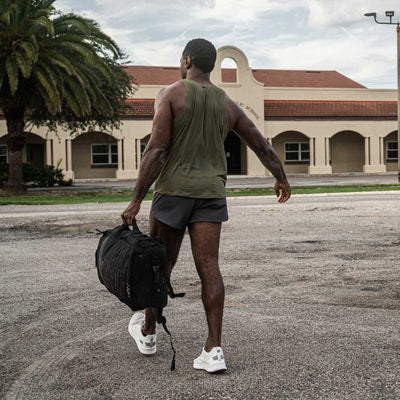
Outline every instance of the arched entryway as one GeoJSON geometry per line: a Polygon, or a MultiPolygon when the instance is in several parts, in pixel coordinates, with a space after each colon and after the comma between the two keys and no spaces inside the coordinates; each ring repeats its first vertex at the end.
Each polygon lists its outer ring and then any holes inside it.
{"type": "Polygon", "coordinates": [[[287,173],[308,173],[308,168],[310,164],[310,145],[309,138],[303,133],[296,131],[286,131],[281,133],[272,139],[272,144],[282,162],[287,173]]]}
{"type": "Polygon", "coordinates": [[[398,153],[399,155],[398,146],[398,138],[397,131],[393,131],[384,138],[384,159],[387,171],[398,171],[398,153]]]}
{"type": "Polygon", "coordinates": [[[363,167],[365,163],[365,150],[364,137],[358,133],[353,131],[340,131],[330,138],[330,150],[332,170],[333,173],[358,172],[363,172],[363,167]]]}
{"type": "Polygon", "coordinates": [[[46,141],[40,136],[30,132],[25,132],[25,141],[24,162],[31,164],[32,167],[42,167],[45,165],[46,155],[46,141]]]}
{"type": "Polygon", "coordinates": [[[227,163],[227,173],[230,175],[238,175],[247,173],[247,159],[246,146],[243,145],[240,139],[234,132],[230,131],[227,136],[224,143],[227,163]]]}
{"type": "MultiPolygon", "coordinates": [[[[22,152],[23,162],[31,164],[31,166],[36,168],[45,166],[46,160],[46,140],[40,136],[36,134],[29,132],[24,132],[24,136],[25,142],[24,148],[22,152]]],[[[0,138],[0,162],[8,162],[8,151],[6,143],[7,139],[7,135],[0,138]]]]}
{"type": "Polygon", "coordinates": [[[87,133],[83,133],[72,140],[72,169],[74,172],[75,179],[110,178],[115,178],[116,171],[118,167],[118,151],[117,140],[108,134],[100,132],[91,132],[87,133]]]}

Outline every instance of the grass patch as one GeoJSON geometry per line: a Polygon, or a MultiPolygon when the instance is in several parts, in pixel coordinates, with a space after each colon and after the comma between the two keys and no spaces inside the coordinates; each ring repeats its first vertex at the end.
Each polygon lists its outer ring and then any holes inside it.
{"type": "MultiPolygon", "coordinates": [[[[10,197],[0,197],[0,205],[14,204],[27,205],[43,205],[66,204],[96,203],[117,202],[129,202],[132,198],[133,190],[115,191],[106,191],[101,191],[86,192],[70,191],[56,191],[28,193],[27,194],[10,197]]],[[[152,192],[150,192],[146,195],[145,200],[152,200],[152,192]]]]}
{"type": "MultiPolygon", "coordinates": [[[[28,192],[22,195],[9,197],[0,197],[0,205],[20,204],[23,205],[42,205],[65,204],[98,203],[113,202],[129,202],[132,198],[133,190],[107,190],[86,192],[80,191],[66,191],[56,190],[45,192],[28,192]]],[[[393,184],[383,184],[381,185],[346,185],[296,186],[292,187],[292,196],[298,194],[338,193],[345,192],[391,191],[394,190],[400,190],[400,185],[393,184]]],[[[252,196],[263,196],[268,195],[275,196],[274,188],[231,188],[227,190],[227,197],[252,196]]],[[[144,200],[150,200],[153,198],[151,189],[144,200]]]]}
{"type": "MultiPolygon", "coordinates": [[[[292,196],[298,194],[313,194],[328,193],[357,192],[380,191],[385,191],[400,190],[400,185],[393,184],[379,184],[375,185],[332,185],[310,186],[292,186],[292,196]]],[[[246,189],[240,188],[235,189],[227,189],[227,197],[242,196],[256,196],[275,195],[275,192],[273,188],[250,188],[246,189]]]]}

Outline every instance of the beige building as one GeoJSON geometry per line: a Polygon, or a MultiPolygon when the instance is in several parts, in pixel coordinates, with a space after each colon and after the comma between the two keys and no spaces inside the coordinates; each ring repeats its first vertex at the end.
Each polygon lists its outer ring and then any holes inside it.
{"type": "MultiPolygon", "coordinates": [[[[334,71],[295,71],[251,69],[244,53],[236,47],[224,46],[218,50],[216,66],[211,76],[212,81],[226,91],[231,98],[241,106],[267,140],[271,142],[277,151],[288,173],[324,174],[354,172],[377,173],[397,170],[397,92],[393,90],[371,90],[334,71]],[[221,63],[226,57],[236,61],[237,69],[221,69],[221,63]]],[[[26,145],[24,151],[24,161],[37,165],[60,163],[66,177],[74,179],[103,178],[131,179],[137,177],[142,153],[151,132],[154,100],[160,89],[180,79],[179,68],[131,66],[127,70],[135,77],[139,87],[131,101],[135,112],[125,117],[120,129],[111,135],[101,132],[92,132],[74,136],[61,130],[52,133],[43,128],[26,133],[26,145]]],[[[268,173],[252,152],[243,145],[234,133],[229,133],[226,142],[228,173],[255,176],[268,173]]],[[[3,137],[6,133],[6,124],[4,118],[0,117],[0,162],[7,161],[7,149],[3,137]]]]}

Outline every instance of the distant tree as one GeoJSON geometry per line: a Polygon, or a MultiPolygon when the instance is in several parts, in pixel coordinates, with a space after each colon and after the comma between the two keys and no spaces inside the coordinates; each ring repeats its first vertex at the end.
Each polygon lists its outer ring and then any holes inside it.
{"type": "Polygon", "coordinates": [[[133,81],[121,66],[125,60],[125,55],[115,42],[101,30],[95,21],[75,14],[62,14],[53,7],[54,0],[0,0],[0,108],[4,113],[7,124],[6,140],[9,154],[9,178],[5,186],[7,190],[16,191],[23,190],[22,154],[25,126],[28,122],[38,126],[46,126],[53,130],[59,125],[73,132],[95,129],[110,130],[119,126],[121,116],[131,108],[125,100],[131,96],[134,90],[133,81]]]}

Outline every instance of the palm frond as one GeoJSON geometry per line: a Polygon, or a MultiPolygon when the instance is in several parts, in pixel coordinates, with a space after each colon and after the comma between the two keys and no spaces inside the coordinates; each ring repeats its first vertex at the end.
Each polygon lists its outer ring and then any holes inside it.
{"type": "Polygon", "coordinates": [[[38,66],[36,66],[34,73],[40,84],[47,93],[49,101],[47,102],[47,106],[50,112],[53,113],[59,111],[61,104],[59,93],[53,77],[44,69],[38,66]]]}
{"type": "Polygon", "coordinates": [[[65,82],[65,89],[67,93],[67,88],[69,88],[73,94],[77,102],[80,106],[82,110],[82,114],[84,115],[88,115],[90,113],[91,109],[91,104],[90,99],[86,90],[74,77],[66,77],[65,82]]]}
{"type": "Polygon", "coordinates": [[[68,105],[77,118],[82,118],[84,115],[82,108],[80,104],[75,97],[73,92],[71,92],[67,87],[65,90],[65,98],[68,105]]]}
{"type": "Polygon", "coordinates": [[[54,29],[52,21],[46,16],[42,16],[36,19],[35,18],[34,24],[37,25],[41,26],[45,28],[49,34],[54,35],[54,29]]]}
{"type": "Polygon", "coordinates": [[[48,50],[47,53],[50,63],[54,64],[58,66],[67,72],[68,75],[72,75],[76,74],[75,69],[75,68],[72,63],[68,60],[68,58],[57,52],[52,50],[48,50]]]}
{"type": "Polygon", "coordinates": [[[32,70],[32,60],[25,55],[27,54],[20,51],[15,51],[14,53],[17,64],[22,74],[22,75],[25,79],[29,78],[32,70]]]}
{"type": "Polygon", "coordinates": [[[16,43],[16,47],[17,46],[24,50],[26,54],[32,62],[36,62],[38,58],[38,54],[37,49],[34,43],[35,42],[27,40],[29,41],[20,41],[16,43]]]}
{"type": "Polygon", "coordinates": [[[14,95],[18,87],[18,67],[15,58],[12,56],[6,58],[5,66],[6,68],[11,94],[14,95]]]}
{"type": "Polygon", "coordinates": [[[29,118],[36,122],[40,121],[48,126],[67,122],[68,126],[75,130],[78,126],[117,126],[120,113],[124,111],[123,101],[131,92],[130,80],[124,71],[119,68],[118,63],[124,56],[117,44],[107,35],[102,32],[96,21],[74,14],[62,14],[55,15],[54,0],[0,0],[0,107],[12,103],[29,110],[29,118]]]}

